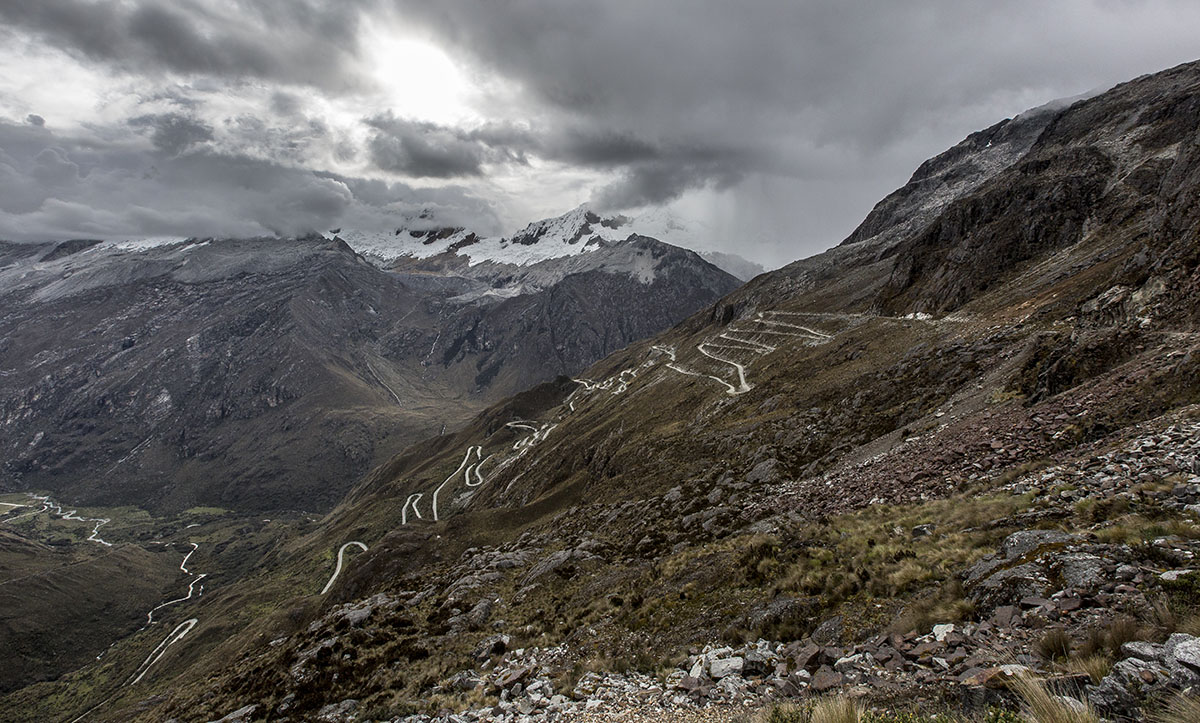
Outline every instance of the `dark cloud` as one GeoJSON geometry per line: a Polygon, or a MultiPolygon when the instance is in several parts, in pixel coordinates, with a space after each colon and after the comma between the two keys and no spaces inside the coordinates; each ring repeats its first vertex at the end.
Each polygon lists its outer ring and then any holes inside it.
{"type": "MultiPolygon", "coordinates": [[[[150,236],[250,236],[266,234],[290,235],[342,226],[367,229],[396,227],[423,211],[431,211],[440,219],[493,232],[499,227],[494,209],[464,188],[415,189],[407,185],[317,172],[264,159],[215,151],[202,146],[181,154],[137,148],[125,142],[63,136],[31,125],[0,122],[0,236],[20,240],[52,239],[83,235],[109,239],[150,236]]],[[[174,120],[151,128],[175,128],[174,120]]]]}
{"type": "Polygon", "coordinates": [[[152,142],[156,148],[170,155],[176,155],[197,144],[214,140],[212,127],[195,118],[176,113],[137,116],[128,121],[131,126],[150,129],[152,142]]]}
{"type": "MultiPolygon", "coordinates": [[[[0,0],[0,50],[17,59],[16,81],[0,84],[0,105],[15,120],[35,109],[53,117],[55,129],[89,129],[88,142],[54,134],[28,116],[21,141],[0,148],[0,234],[55,228],[95,229],[172,228],[283,229],[310,223],[388,223],[393,216],[426,207],[493,225],[498,212],[478,195],[497,194],[508,231],[528,221],[529,210],[559,212],[586,199],[611,211],[669,202],[699,210],[715,238],[762,239],[757,259],[776,264],[828,247],[843,238],[881,196],[904,182],[918,164],[971,132],[1025,109],[1194,59],[1200,6],[1192,0],[995,0],[991,2],[831,0],[732,2],[725,0],[518,0],[0,0]],[[421,117],[432,102],[370,84],[392,31],[395,38],[433,42],[462,71],[464,108],[435,108],[440,124],[421,117]],[[22,96],[23,89],[57,87],[58,55],[46,50],[58,48],[113,84],[94,96],[106,121],[79,117],[78,104],[22,96]],[[348,169],[392,180],[351,179],[308,169],[348,169]],[[399,176],[444,188],[418,189],[393,181],[399,176]],[[189,195],[184,170],[203,179],[189,195]],[[152,138],[155,148],[128,137],[133,131],[152,138]],[[448,117],[470,117],[471,123],[450,124],[448,117]],[[133,128],[116,117],[137,116],[133,128]]],[[[422,73],[421,63],[405,62],[394,73],[422,73]]]]}
{"type": "Polygon", "coordinates": [[[155,74],[167,71],[235,78],[259,78],[343,90],[361,85],[354,63],[359,48],[357,30],[363,1],[356,0],[261,0],[251,3],[222,3],[197,0],[0,0],[0,16],[8,26],[34,33],[52,45],[80,57],[107,62],[124,71],[155,74]]]}
{"type": "Polygon", "coordinates": [[[36,126],[41,127],[45,125],[45,120],[42,116],[35,114],[29,114],[26,118],[26,122],[32,125],[36,126]]]}
{"type": "Polygon", "coordinates": [[[677,199],[690,190],[708,187],[724,190],[736,185],[744,176],[746,164],[732,159],[707,160],[679,155],[657,161],[630,165],[617,180],[595,191],[590,202],[598,209],[613,211],[650,205],[661,205],[677,199]]]}
{"type": "Polygon", "coordinates": [[[596,190],[590,201],[603,210],[617,210],[672,201],[688,190],[707,187],[727,188],[736,183],[751,165],[751,153],[738,149],[712,148],[702,144],[657,144],[626,131],[587,128],[583,123],[564,127],[533,128],[509,123],[491,123],[474,129],[452,127],[384,114],[364,121],[375,131],[367,146],[374,166],[387,172],[416,178],[431,177],[441,178],[483,176],[486,165],[527,164],[530,156],[578,167],[617,172],[619,178],[596,190]]]}
{"type": "MultiPolygon", "coordinates": [[[[804,243],[810,251],[838,242],[887,190],[900,184],[922,160],[954,143],[972,131],[1051,99],[1076,94],[1195,58],[1199,47],[1180,23],[1200,20],[1200,8],[1185,0],[1070,0],[1052,4],[1015,0],[981,3],[952,0],[882,3],[859,0],[733,3],[722,0],[614,0],[602,3],[555,0],[491,3],[468,0],[393,0],[407,18],[422,25],[483,73],[503,76],[522,91],[515,104],[540,127],[538,153],[570,163],[617,171],[618,181],[595,192],[595,199],[614,205],[666,201],[689,189],[751,179],[762,196],[761,177],[781,190],[822,177],[854,199],[837,204],[843,214],[833,218],[827,203],[784,197],[784,208],[806,218],[804,243]]],[[[743,228],[766,216],[755,202],[733,226],[743,228]]],[[[796,250],[781,249],[781,260],[798,254],[796,250]]]]}
{"type": "Polygon", "coordinates": [[[375,166],[384,171],[417,178],[444,178],[481,175],[487,149],[484,143],[471,139],[461,131],[431,123],[396,118],[389,115],[370,119],[366,122],[376,130],[369,142],[368,147],[371,159],[375,166]]]}

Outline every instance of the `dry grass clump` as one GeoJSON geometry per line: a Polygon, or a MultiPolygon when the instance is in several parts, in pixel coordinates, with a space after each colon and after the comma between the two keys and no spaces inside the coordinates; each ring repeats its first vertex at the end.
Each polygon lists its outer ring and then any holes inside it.
{"type": "Polygon", "coordinates": [[[1063,628],[1055,627],[1048,630],[1037,643],[1035,647],[1038,654],[1044,659],[1051,661],[1065,660],[1070,656],[1072,645],[1071,638],[1063,628]]]}
{"type": "Polygon", "coordinates": [[[864,707],[857,701],[845,696],[829,696],[816,699],[803,704],[785,704],[777,705],[761,713],[756,719],[756,723],[863,723],[866,711],[864,707]]]}
{"type": "Polygon", "coordinates": [[[1087,702],[1050,693],[1043,680],[1027,675],[1019,675],[1012,683],[1012,688],[1023,701],[1023,716],[1031,723],[1100,723],[1100,718],[1087,702]]]}
{"type": "Polygon", "coordinates": [[[1064,663],[1063,668],[1068,672],[1085,674],[1089,676],[1093,684],[1098,684],[1111,670],[1113,663],[1112,659],[1103,655],[1092,655],[1090,656],[1074,657],[1064,663]]]}
{"type": "Polygon", "coordinates": [[[1157,723],[1194,723],[1200,720],[1200,699],[1180,694],[1170,701],[1163,710],[1154,715],[1151,719],[1157,723]]]}

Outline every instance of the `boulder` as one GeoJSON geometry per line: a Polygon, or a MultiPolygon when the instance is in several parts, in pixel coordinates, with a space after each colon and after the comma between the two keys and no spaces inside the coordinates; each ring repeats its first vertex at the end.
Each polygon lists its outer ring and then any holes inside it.
{"type": "Polygon", "coordinates": [[[772,670],[772,666],[769,658],[765,655],[755,651],[745,655],[741,673],[744,677],[748,677],[752,676],[761,677],[767,676],[772,670]]]}
{"type": "Polygon", "coordinates": [[[1033,563],[1025,563],[1010,568],[997,570],[967,589],[967,596],[981,608],[989,609],[1004,605],[1013,605],[1026,598],[1041,597],[1049,594],[1049,582],[1040,566],[1033,563]]]}
{"type": "Polygon", "coordinates": [[[247,723],[253,719],[253,715],[259,706],[255,704],[242,707],[215,721],[212,723],[247,723]]]}
{"type": "Polygon", "coordinates": [[[840,615],[824,620],[813,632],[810,637],[814,643],[825,646],[832,645],[840,641],[843,630],[843,619],[840,615]]]}
{"type": "Polygon", "coordinates": [[[1086,687],[1089,702],[1101,713],[1108,716],[1135,717],[1142,700],[1146,695],[1165,686],[1170,679],[1170,670],[1159,663],[1130,658],[1115,663],[1109,674],[1096,685],[1086,687]]]}
{"type": "Polygon", "coordinates": [[[1058,545],[1082,541],[1080,536],[1054,530],[1023,530],[1010,535],[1001,543],[1001,551],[1005,559],[1014,560],[1045,546],[1058,545]]]}
{"type": "Polygon", "coordinates": [[[810,688],[817,692],[824,692],[842,685],[844,679],[842,674],[825,667],[821,667],[813,676],[809,684],[810,688]]]}
{"type": "Polygon", "coordinates": [[[753,485],[770,484],[778,481],[782,478],[779,470],[780,464],[777,459],[771,458],[755,465],[746,475],[745,481],[753,485]]]}
{"type": "Polygon", "coordinates": [[[741,674],[744,667],[744,658],[735,656],[733,657],[714,660],[709,664],[709,676],[715,680],[719,680],[727,676],[734,674],[741,674]]]}
{"type": "Polygon", "coordinates": [[[486,638],[474,649],[473,654],[476,659],[482,662],[496,655],[501,655],[505,652],[510,641],[510,636],[503,634],[496,634],[486,638]]]}
{"type": "Polygon", "coordinates": [[[1066,586],[1079,589],[1092,590],[1107,582],[1104,567],[1104,562],[1103,558],[1087,553],[1070,553],[1061,556],[1056,559],[1054,566],[1066,586]]]}

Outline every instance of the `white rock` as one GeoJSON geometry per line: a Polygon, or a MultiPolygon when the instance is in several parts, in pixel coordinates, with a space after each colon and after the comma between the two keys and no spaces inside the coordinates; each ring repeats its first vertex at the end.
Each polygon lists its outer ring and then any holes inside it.
{"type": "Polygon", "coordinates": [[[740,657],[729,657],[731,658],[720,659],[712,661],[709,666],[709,674],[713,679],[718,680],[732,674],[740,674],[743,668],[744,663],[744,659],[740,657]]]}

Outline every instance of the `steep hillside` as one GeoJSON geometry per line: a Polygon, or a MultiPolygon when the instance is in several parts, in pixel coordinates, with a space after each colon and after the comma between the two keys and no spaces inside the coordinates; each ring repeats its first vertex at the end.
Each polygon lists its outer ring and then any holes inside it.
{"type": "MultiPolygon", "coordinates": [[[[113,685],[122,662],[86,667],[57,684],[20,690],[6,699],[7,710],[48,711],[46,699],[75,714],[99,703],[98,720],[214,719],[241,710],[244,719],[432,719],[442,711],[463,710],[463,721],[643,712],[663,720],[704,711],[713,719],[780,699],[852,688],[880,708],[1013,705],[1013,674],[1050,676],[1056,691],[1087,699],[1109,716],[1144,717],[1157,700],[1200,682],[1196,609],[1200,451],[1193,442],[1200,406],[1200,339],[1196,325],[1200,62],[1134,80],[1099,96],[1001,123],[927,163],[840,247],[757,278],[676,327],[610,355],[574,379],[558,378],[493,406],[454,433],[421,441],[377,468],[316,528],[290,542],[249,578],[211,593],[192,609],[194,631],[162,657],[154,677],[134,686],[113,685]]],[[[156,641],[144,636],[117,647],[131,661],[156,641]]]]}

